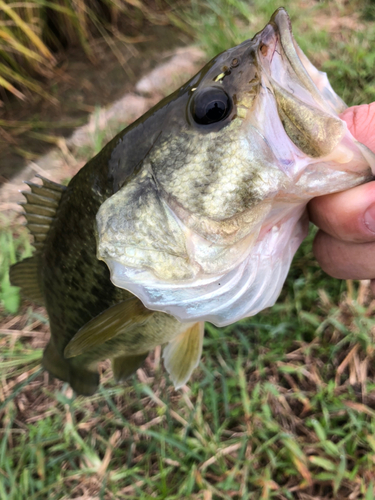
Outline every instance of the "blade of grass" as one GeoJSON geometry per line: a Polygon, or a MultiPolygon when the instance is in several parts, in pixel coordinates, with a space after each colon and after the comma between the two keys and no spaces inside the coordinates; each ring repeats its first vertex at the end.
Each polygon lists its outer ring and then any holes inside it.
{"type": "Polygon", "coordinates": [[[21,99],[21,100],[25,100],[27,98],[26,97],[23,93],[16,89],[13,85],[0,75],[0,86],[1,86],[9,91],[17,97],[21,99]]]}
{"type": "Polygon", "coordinates": [[[2,0],[0,0],[0,8],[10,17],[11,17],[16,24],[28,37],[44,56],[51,61],[55,63],[55,58],[47,47],[43,42],[29,26],[22,19],[11,7],[2,0]]]}

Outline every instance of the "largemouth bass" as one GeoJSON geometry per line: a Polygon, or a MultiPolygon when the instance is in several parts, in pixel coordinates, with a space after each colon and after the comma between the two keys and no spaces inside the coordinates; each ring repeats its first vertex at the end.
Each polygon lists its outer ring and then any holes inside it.
{"type": "Polygon", "coordinates": [[[69,382],[78,393],[93,394],[99,382],[97,364],[101,359],[111,358],[115,378],[122,381],[140,366],[151,349],[166,343],[163,354],[165,365],[176,388],[186,383],[200,359],[205,320],[224,326],[274,304],[286,277],[293,255],[307,232],[306,204],[312,197],[346,189],[370,180],[375,166],[375,155],[353,138],[338,114],[347,107],[332,89],[325,74],[317,71],[294,41],[287,12],[279,8],[264,29],[251,39],[217,56],[187,83],[110,141],[105,148],[79,171],[66,188],[45,179],[42,185],[30,184],[32,191],[26,193],[25,213],[37,250],[33,257],[12,267],[11,282],[22,287],[24,295],[46,305],[51,327],[51,339],[44,353],[43,364],[52,375],[69,382]]]}

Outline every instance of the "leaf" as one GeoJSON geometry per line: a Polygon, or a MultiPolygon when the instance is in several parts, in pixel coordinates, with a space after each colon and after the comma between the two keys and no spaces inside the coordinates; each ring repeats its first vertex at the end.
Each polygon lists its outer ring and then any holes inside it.
{"type": "Polygon", "coordinates": [[[342,454],[340,458],[340,463],[338,468],[337,469],[335,477],[333,482],[334,488],[334,493],[336,497],[336,495],[345,476],[346,468],[346,458],[344,454],[342,454]]]}
{"type": "Polygon", "coordinates": [[[337,469],[337,465],[329,460],[322,457],[316,456],[309,456],[308,458],[311,463],[326,470],[327,471],[334,471],[337,469]]]}

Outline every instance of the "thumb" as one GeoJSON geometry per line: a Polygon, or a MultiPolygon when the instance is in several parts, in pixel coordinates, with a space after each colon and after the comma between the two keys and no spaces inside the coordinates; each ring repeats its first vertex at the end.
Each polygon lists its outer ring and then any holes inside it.
{"type": "Polygon", "coordinates": [[[375,153],[375,101],[374,103],[351,107],[345,110],[340,116],[343,120],[345,120],[352,135],[360,142],[366,145],[370,149],[375,153]]]}

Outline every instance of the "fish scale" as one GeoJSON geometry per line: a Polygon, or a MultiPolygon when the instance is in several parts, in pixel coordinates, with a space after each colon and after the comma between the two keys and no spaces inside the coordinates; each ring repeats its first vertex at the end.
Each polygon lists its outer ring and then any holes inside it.
{"type": "MultiPolygon", "coordinates": [[[[40,176],[43,185],[28,183],[32,191],[24,193],[28,201],[24,206],[26,217],[33,213],[38,206],[47,209],[48,216],[36,215],[43,218],[44,224],[27,223],[35,239],[34,244],[38,249],[34,256],[11,267],[10,275],[11,283],[21,287],[24,296],[38,303],[45,303],[50,322],[51,338],[44,352],[43,365],[51,375],[68,382],[78,394],[89,395],[96,391],[99,381],[97,363],[104,358],[112,359],[114,375],[119,382],[132,374],[143,362],[150,350],[183,334],[190,325],[182,324],[172,316],[147,310],[132,294],[113,285],[110,280],[108,267],[96,257],[95,216],[102,202],[113,194],[113,181],[108,172],[108,161],[102,161],[109,156],[105,152],[92,160],[65,188],[40,176]],[[75,337],[78,343],[83,339],[84,351],[71,357],[67,346],[75,337]],[[97,330],[100,341],[98,346],[93,344],[97,330]],[[90,344],[88,349],[85,341],[86,334],[90,344]],[[107,335],[104,342],[102,336],[103,330],[107,335]],[[38,241],[43,235],[43,243],[38,241]]],[[[175,379],[176,384],[184,383],[197,362],[190,366],[175,379]]],[[[199,358],[201,345],[198,341],[199,358]]],[[[193,356],[198,356],[196,347],[193,356]]]]}
{"type": "Polygon", "coordinates": [[[251,39],[218,55],[189,81],[116,136],[63,187],[42,178],[42,185],[30,184],[24,207],[28,226],[34,237],[37,250],[34,256],[12,267],[9,278],[32,300],[45,303],[50,321],[51,339],[44,352],[43,365],[53,375],[68,382],[79,394],[92,394],[100,383],[96,364],[103,359],[111,359],[115,380],[123,381],[140,367],[150,351],[162,343],[164,364],[176,389],[186,383],[201,357],[205,320],[223,326],[273,305],[283,285],[294,254],[307,232],[306,204],[312,197],[346,189],[371,180],[375,169],[375,155],[354,139],[339,115],[346,106],[332,89],[326,76],[313,66],[295,42],[287,13],[283,8],[277,10],[266,27],[251,39]]]}

